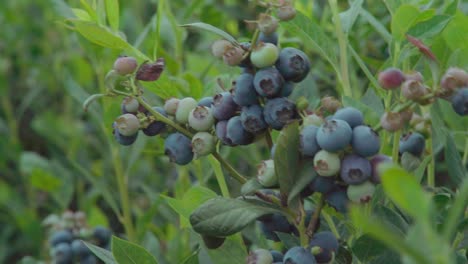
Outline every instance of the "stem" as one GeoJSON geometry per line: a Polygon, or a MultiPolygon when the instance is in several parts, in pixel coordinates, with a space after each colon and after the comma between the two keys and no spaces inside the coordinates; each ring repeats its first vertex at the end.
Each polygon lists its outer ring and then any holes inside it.
{"type": "Polygon", "coordinates": [[[464,152],[462,160],[462,165],[465,165],[467,163],[468,159],[468,139],[466,139],[464,152]]]}
{"type": "Polygon", "coordinates": [[[268,146],[271,152],[272,146],[273,148],[273,143],[270,131],[267,131],[265,134],[265,138],[268,146]]]}
{"type": "Polygon", "coordinates": [[[331,216],[324,211],[322,211],[321,214],[327,223],[331,231],[335,236],[338,240],[340,237],[340,235],[333,220],[331,216]]]}
{"type": "Polygon", "coordinates": [[[320,195],[319,202],[315,210],[311,220],[307,228],[306,232],[309,238],[310,238],[313,236],[315,227],[316,227],[318,222],[321,211],[325,203],[325,197],[324,195],[320,195]]]}
{"type": "Polygon", "coordinates": [[[399,142],[401,135],[401,130],[397,130],[393,135],[392,155],[392,160],[395,164],[399,164],[399,142]]]}
{"type": "Polygon", "coordinates": [[[126,178],[123,171],[122,164],[119,157],[117,148],[112,148],[111,150],[116,176],[122,208],[122,216],[120,219],[125,229],[126,234],[129,241],[135,242],[136,240],[135,234],[131,218],[130,202],[128,190],[126,186],[127,182],[126,178]]]}
{"type": "Polygon", "coordinates": [[[305,226],[305,220],[306,214],[303,207],[302,202],[299,207],[300,209],[300,216],[301,214],[300,220],[298,225],[295,226],[297,227],[299,234],[300,238],[300,242],[301,246],[306,247],[308,244],[309,238],[307,235],[307,230],[305,226]]]}
{"type": "Polygon", "coordinates": [[[344,32],[343,32],[338,10],[337,1],[335,0],[328,0],[331,9],[335,26],[335,31],[338,39],[340,52],[340,71],[341,79],[343,87],[344,95],[347,96],[352,97],[352,92],[350,84],[348,68],[347,53],[347,38],[344,32]]]}
{"type": "Polygon", "coordinates": [[[431,156],[431,160],[427,167],[427,183],[429,187],[434,188],[435,186],[435,160],[433,144],[433,140],[432,136],[427,139],[427,148],[429,151],[429,155],[431,156]]]}
{"type": "Polygon", "coordinates": [[[229,189],[228,189],[226,181],[220,165],[220,162],[214,158],[212,157],[211,156],[209,160],[214,169],[215,176],[218,182],[219,188],[220,186],[221,192],[223,197],[230,197],[229,189]]]}
{"type": "Polygon", "coordinates": [[[245,177],[244,177],[238,172],[223,158],[221,156],[218,152],[213,152],[212,154],[214,158],[215,158],[222,164],[225,169],[229,171],[232,177],[236,179],[239,183],[243,184],[247,181],[245,177]]]}

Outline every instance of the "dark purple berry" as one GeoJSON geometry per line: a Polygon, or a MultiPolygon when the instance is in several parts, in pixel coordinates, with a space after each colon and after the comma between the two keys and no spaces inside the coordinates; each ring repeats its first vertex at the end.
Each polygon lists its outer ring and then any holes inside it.
{"type": "Polygon", "coordinates": [[[379,152],[380,148],[380,139],[377,133],[368,126],[361,125],[354,127],[353,132],[351,143],[354,152],[359,155],[363,157],[369,157],[375,155],[379,152]]]}
{"type": "Polygon", "coordinates": [[[267,101],[264,107],[264,118],[267,124],[271,127],[276,130],[280,130],[288,123],[296,118],[297,114],[296,108],[295,104],[286,98],[282,97],[278,98],[271,99],[267,101]]]}
{"type": "Polygon", "coordinates": [[[343,181],[351,185],[355,184],[359,184],[369,179],[370,179],[372,171],[370,162],[366,159],[357,155],[351,154],[353,155],[348,155],[343,158],[341,165],[341,169],[340,176],[343,181]]]}
{"type": "Polygon", "coordinates": [[[283,263],[288,264],[313,264],[317,263],[316,260],[314,256],[309,249],[308,249],[298,246],[289,249],[284,256],[283,263]]]}
{"type": "Polygon", "coordinates": [[[320,147],[317,142],[316,137],[318,131],[318,127],[313,125],[308,125],[310,126],[305,126],[300,133],[300,145],[299,149],[303,156],[309,157],[313,157],[320,149],[320,147]]]}
{"type": "Polygon", "coordinates": [[[333,116],[334,119],[339,119],[345,121],[349,124],[351,128],[364,124],[364,119],[363,115],[361,111],[355,108],[351,107],[347,107],[339,109],[338,109],[333,116]]]}
{"type": "Polygon", "coordinates": [[[232,144],[237,145],[247,145],[253,142],[254,138],[254,135],[246,130],[244,128],[242,124],[241,118],[240,116],[236,116],[229,119],[226,129],[227,130],[226,135],[226,137],[232,144]]]}
{"type": "Polygon", "coordinates": [[[163,58],[159,58],[154,62],[152,63],[146,62],[141,65],[137,71],[136,75],[136,79],[138,80],[145,81],[154,81],[158,80],[163,71],[165,67],[165,62],[163,58]]]}
{"type": "Polygon", "coordinates": [[[416,132],[411,132],[402,136],[400,139],[399,146],[399,150],[400,154],[403,154],[404,152],[408,152],[416,156],[420,156],[424,150],[425,146],[425,138],[420,134],[416,132]]]}
{"type": "Polygon", "coordinates": [[[169,157],[170,161],[180,165],[185,165],[192,161],[194,155],[192,151],[191,140],[183,134],[179,133],[173,133],[168,136],[165,141],[164,146],[165,154],[169,157]]]}
{"type": "Polygon", "coordinates": [[[221,142],[226,145],[233,146],[234,146],[227,137],[227,126],[228,120],[224,120],[220,121],[216,124],[215,129],[216,135],[221,142]]]}
{"type": "Polygon", "coordinates": [[[396,68],[389,68],[379,73],[378,77],[378,81],[379,83],[382,87],[383,88],[388,90],[398,88],[405,80],[405,76],[402,71],[396,68]]]}
{"type": "Polygon", "coordinates": [[[267,215],[259,219],[260,223],[260,226],[263,233],[267,239],[275,241],[279,241],[279,239],[276,233],[275,232],[289,233],[290,231],[290,224],[285,216],[281,214],[270,214],[272,215],[267,215]]]}
{"type": "Polygon", "coordinates": [[[336,152],[342,150],[346,147],[351,143],[352,135],[352,130],[348,123],[342,120],[336,119],[331,119],[322,124],[319,129],[317,133],[317,143],[321,148],[330,152],[336,152]]]}
{"type": "Polygon", "coordinates": [[[263,114],[263,109],[261,106],[257,105],[252,105],[247,107],[243,107],[241,114],[241,121],[244,128],[247,131],[254,134],[258,134],[264,131],[268,126],[264,119],[263,114]]]}
{"type": "MultiPolygon", "coordinates": [[[[160,121],[154,121],[147,126],[147,127],[142,129],[142,131],[145,135],[150,136],[154,136],[159,134],[165,130],[166,126],[166,124],[160,121]]],[[[165,111],[162,107],[153,107],[153,109],[161,114],[166,117],[167,117],[167,115],[165,111]]],[[[150,115],[152,115],[148,112],[145,114],[150,115]]]]}
{"type": "Polygon", "coordinates": [[[247,74],[242,74],[236,79],[234,88],[232,92],[234,101],[237,105],[242,106],[247,106],[259,103],[258,102],[257,93],[255,90],[253,83],[254,77],[252,74],[247,74]]]}
{"type": "Polygon", "coordinates": [[[275,97],[280,94],[281,89],[284,84],[284,80],[282,76],[276,68],[272,67],[267,67],[269,68],[264,68],[260,70],[255,74],[254,81],[254,85],[256,92],[260,95],[264,97],[271,98],[275,97]]]}
{"type": "Polygon", "coordinates": [[[459,89],[454,95],[453,95],[451,100],[452,106],[455,112],[459,115],[464,116],[468,115],[468,89],[467,87],[459,89]]]}
{"type": "Polygon", "coordinates": [[[334,234],[329,231],[324,231],[314,234],[309,243],[310,248],[318,247],[321,249],[319,254],[316,254],[315,256],[317,263],[327,263],[331,261],[334,253],[336,256],[337,250],[338,252],[339,245],[338,241],[334,234]]]}
{"type": "Polygon", "coordinates": [[[286,81],[299,82],[306,78],[310,70],[311,65],[309,59],[306,54],[302,51],[298,49],[290,47],[282,49],[279,55],[279,58],[276,63],[276,67],[286,81]]]}
{"type": "Polygon", "coordinates": [[[228,92],[223,92],[214,96],[214,100],[212,108],[212,113],[214,117],[218,120],[227,120],[234,116],[235,115],[238,108],[238,105],[234,102],[232,94],[228,92]]]}

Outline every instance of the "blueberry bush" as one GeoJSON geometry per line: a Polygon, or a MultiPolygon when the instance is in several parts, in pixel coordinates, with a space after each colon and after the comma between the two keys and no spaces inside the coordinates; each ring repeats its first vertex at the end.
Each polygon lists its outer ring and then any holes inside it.
{"type": "Polygon", "coordinates": [[[468,3],[456,1],[337,1],[271,0],[127,1],[110,0],[50,1],[6,0],[0,19],[6,25],[0,34],[0,67],[5,74],[1,75],[0,150],[0,224],[1,263],[172,263],[199,264],[420,263],[468,263],[468,3]]]}

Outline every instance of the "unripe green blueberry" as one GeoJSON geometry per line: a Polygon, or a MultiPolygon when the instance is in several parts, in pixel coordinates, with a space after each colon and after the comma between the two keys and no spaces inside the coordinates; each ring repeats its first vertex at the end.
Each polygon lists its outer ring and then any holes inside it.
{"type": "Polygon", "coordinates": [[[228,41],[224,39],[220,39],[222,40],[216,40],[211,46],[211,51],[214,56],[218,58],[222,58],[224,53],[229,49],[233,47],[233,45],[228,41]]]}
{"type": "Polygon", "coordinates": [[[309,106],[309,104],[308,99],[303,96],[299,97],[296,101],[296,106],[298,110],[298,111],[302,111],[307,109],[309,106]]]}
{"type": "Polygon", "coordinates": [[[257,166],[257,178],[260,184],[265,187],[271,187],[275,186],[278,182],[278,180],[276,176],[275,171],[274,161],[270,159],[271,160],[266,160],[262,161],[262,163],[257,166]]]}
{"type": "Polygon", "coordinates": [[[257,249],[255,250],[249,254],[248,258],[247,256],[246,264],[272,264],[273,262],[273,258],[270,252],[270,251],[263,249],[257,249]]]}
{"type": "Polygon", "coordinates": [[[138,66],[138,64],[135,58],[131,57],[125,57],[127,56],[123,57],[119,57],[114,63],[113,68],[119,75],[125,75],[130,74],[134,72],[138,66]]]}
{"type": "Polygon", "coordinates": [[[192,141],[192,149],[196,157],[205,156],[211,154],[215,149],[216,144],[216,140],[214,136],[207,132],[198,132],[193,136],[192,141]]]}
{"type": "Polygon", "coordinates": [[[323,150],[321,150],[315,154],[314,159],[314,167],[317,173],[321,176],[326,176],[324,177],[332,176],[336,175],[340,170],[340,158],[338,154],[337,153],[333,153],[323,150]]]}
{"type": "Polygon", "coordinates": [[[404,123],[404,122],[399,112],[387,112],[382,115],[382,116],[380,120],[381,127],[390,132],[394,132],[397,131],[403,127],[404,123]]]}
{"type": "Polygon", "coordinates": [[[132,97],[125,97],[122,102],[121,107],[122,114],[131,113],[137,113],[139,109],[140,106],[139,103],[136,98],[132,97]]]}
{"type": "Polygon", "coordinates": [[[369,202],[375,191],[375,185],[369,181],[365,181],[365,182],[358,185],[349,185],[347,189],[347,195],[350,200],[356,203],[365,203],[369,202]]]}
{"type": "Polygon", "coordinates": [[[277,17],[282,21],[288,21],[292,19],[296,16],[297,11],[296,10],[292,5],[292,4],[289,3],[279,7],[277,10],[277,17]]]}
{"type": "Polygon", "coordinates": [[[312,113],[303,118],[303,126],[305,127],[310,125],[314,125],[318,127],[320,127],[324,122],[323,118],[314,113],[312,113]]]}
{"type": "Polygon", "coordinates": [[[188,119],[188,125],[197,131],[207,131],[211,129],[212,128],[215,121],[211,111],[211,108],[204,106],[197,106],[197,107],[193,109],[190,113],[188,119]]]}
{"type": "Polygon", "coordinates": [[[168,115],[170,115],[175,116],[176,114],[177,109],[180,101],[180,99],[176,98],[171,98],[167,100],[166,101],[164,105],[164,109],[168,115]]]}
{"type": "Polygon", "coordinates": [[[186,97],[179,101],[175,116],[178,123],[185,124],[188,122],[188,118],[191,111],[195,108],[196,108],[198,103],[195,99],[190,97],[186,97]]]}
{"type": "Polygon", "coordinates": [[[115,128],[116,128],[121,135],[126,136],[131,136],[137,133],[140,128],[140,122],[138,118],[135,115],[131,114],[123,114],[117,118],[115,122],[116,126],[115,128]]]}
{"type": "Polygon", "coordinates": [[[427,92],[427,88],[421,82],[413,80],[408,80],[403,83],[401,88],[402,94],[404,97],[410,100],[417,100],[423,97],[427,92]]]}
{"type": "Polygon", "coordinates": [[[335,98],[331,96],[326,96],[321,99],[321,106],[327,111],[331,113],[333,113],[337,111],[342,106],[340,102],[335,98]]]}
{"type": "Polygon", "coordinates": [[[271,66],[275,63],[278,58],[279,54],[279,50],[278,50],[277,46],[271,43],[259,43],[256,48],[251,52],[250,57],[252,64],[258,68],[262,68],[266,67],[271,66]]]}

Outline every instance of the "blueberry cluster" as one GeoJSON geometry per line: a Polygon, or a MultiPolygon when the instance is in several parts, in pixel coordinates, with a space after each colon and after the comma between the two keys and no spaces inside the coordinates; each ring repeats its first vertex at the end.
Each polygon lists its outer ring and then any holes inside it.
{"type": "Polygon", "coordinates": [[[323,264],[332,262],[338,250],[339,246],[338,240],[336,238],[330,231],[324,231],[314,234],[307,247],[296,246],[289,249],[284,253],[275,250],[257,249],[251,252],[247,258],[246,264],[282,264],[280,263],[289,264],[312,264],[316,263],[323,264]]]}
{"type": "Polygon", "coordinates": [[[72,263],[89,264],[100,263],[90,250],[83,242],[84,241],[109,250],[111,236],[112,234],[110,230],[104,227],[99,226],[94,228],[89,228],[86,220],[86,216],[82,211],[75,212],[67,211],[60,217],[53,215],[46,219],[45,224],[51,228],[48,243],[53,263],[62,264],[74,264],[72,263]]]}

